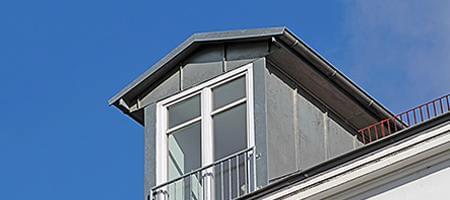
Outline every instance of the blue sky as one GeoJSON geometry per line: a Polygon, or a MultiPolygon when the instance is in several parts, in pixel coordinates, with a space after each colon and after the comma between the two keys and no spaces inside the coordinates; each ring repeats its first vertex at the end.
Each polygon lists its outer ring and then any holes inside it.
{"type": "Polygon", "coordinates": [[[0,83],[2,114],[0,118],[0,199],[14,200],[19,199],[71,200],[88,199],[141,199],[143,195],[143,128],[106,103],[109,98],[194,32],[275,26],[287,26],[300,37],[383,104],[396,113],[449,92],[450,86],[450,1],[399,1],[395,0],[365,1],[348,0],[336,1],[230,1],[215,2],[209,1],[89,1],[84,0],[70,1],[0,1],[0,83]]]}

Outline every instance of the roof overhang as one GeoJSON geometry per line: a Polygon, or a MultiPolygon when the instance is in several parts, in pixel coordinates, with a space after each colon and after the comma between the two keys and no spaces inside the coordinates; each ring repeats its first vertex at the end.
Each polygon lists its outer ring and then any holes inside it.
{"type": "Polygon", "coordinates": [[[114,105],[127,114],[142,124],[141,119],[132,113],[132,106],[136,103],[137,99],[146,89],[155,84],[182,61],[200,46],[206,44],[229,42],[251,41],[266,40],[271,39],[274,41],[280,41],[287,45],[291,50],[296,52],[311,61],[317,69],[327,76],[331,81],[346,91],[356,101],[371,113],[375,118],[382,119],[393,116],[391,112],[379,103],[365,91],[359,87],[323,57],[285,27],[277,27],[275,28],[253,29],[232,31],[199,33],[193,35],[173,50],[158,62],[151,67],[141,75],[109,100],[109,105],[114,105]]]}

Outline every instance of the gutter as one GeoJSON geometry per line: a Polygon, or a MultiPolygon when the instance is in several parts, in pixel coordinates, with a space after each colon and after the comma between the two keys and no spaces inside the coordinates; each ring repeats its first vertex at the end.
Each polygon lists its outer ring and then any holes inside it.
{"type": "Polygon", "coordinates": [[[336,84],[340,86],[342,90],[346,92],[353,97],[365,108],[372,111],[372,113],[380,119],[382,119],[395,116],[394,114],[388,110],[385,106],[382,105],[371,96],[368,93],[358,86],[341,72],[332,64],[317,52],[296,36],[290,31],[286,28],[283,35],[279,38],[297,53],[301,55],[311,62],[315,64],[314,66],[327,77],[336,84]]]}

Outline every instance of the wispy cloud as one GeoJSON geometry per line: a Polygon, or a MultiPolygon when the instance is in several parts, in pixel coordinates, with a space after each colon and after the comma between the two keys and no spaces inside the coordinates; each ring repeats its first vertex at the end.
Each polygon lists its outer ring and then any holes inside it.
{"type": "Polygon", "coordinates": [[[346,36],[345,49],[350,49],[352,57],[346,62],[350,64],[350,76],[364,86],[375,96],[396,112],[418,103],[445,93],[450,92],[450,1],[445,0],[439,1],[432,0],[428,1],[417,0],[405,1],[395,0],[359,1],[348,1],[346,13],[344,33],[346,36]]]}

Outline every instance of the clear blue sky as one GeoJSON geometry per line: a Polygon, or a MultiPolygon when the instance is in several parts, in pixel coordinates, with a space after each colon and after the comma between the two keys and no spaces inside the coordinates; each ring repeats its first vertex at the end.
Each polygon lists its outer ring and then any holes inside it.
{"type": "Polygon", "coordinates": [[[0,2],[0,100],[2,114],[0,118],[0,199],[10,200],[23,199],[55,200],[106,199],[110,200],[143,199],[143,128],[112,107],[107,107],[107,100],[114,94],[194,32],[275,26],[287,26],[383,104],[395,112],[399,112],[427,100],[450,92],[450,1],[351,1],[287,1],[283,3],[279,1],[179,1],[127,1],[103,0],[51,1],[47,0],[33,1],[14,0],[0,2]]]}

